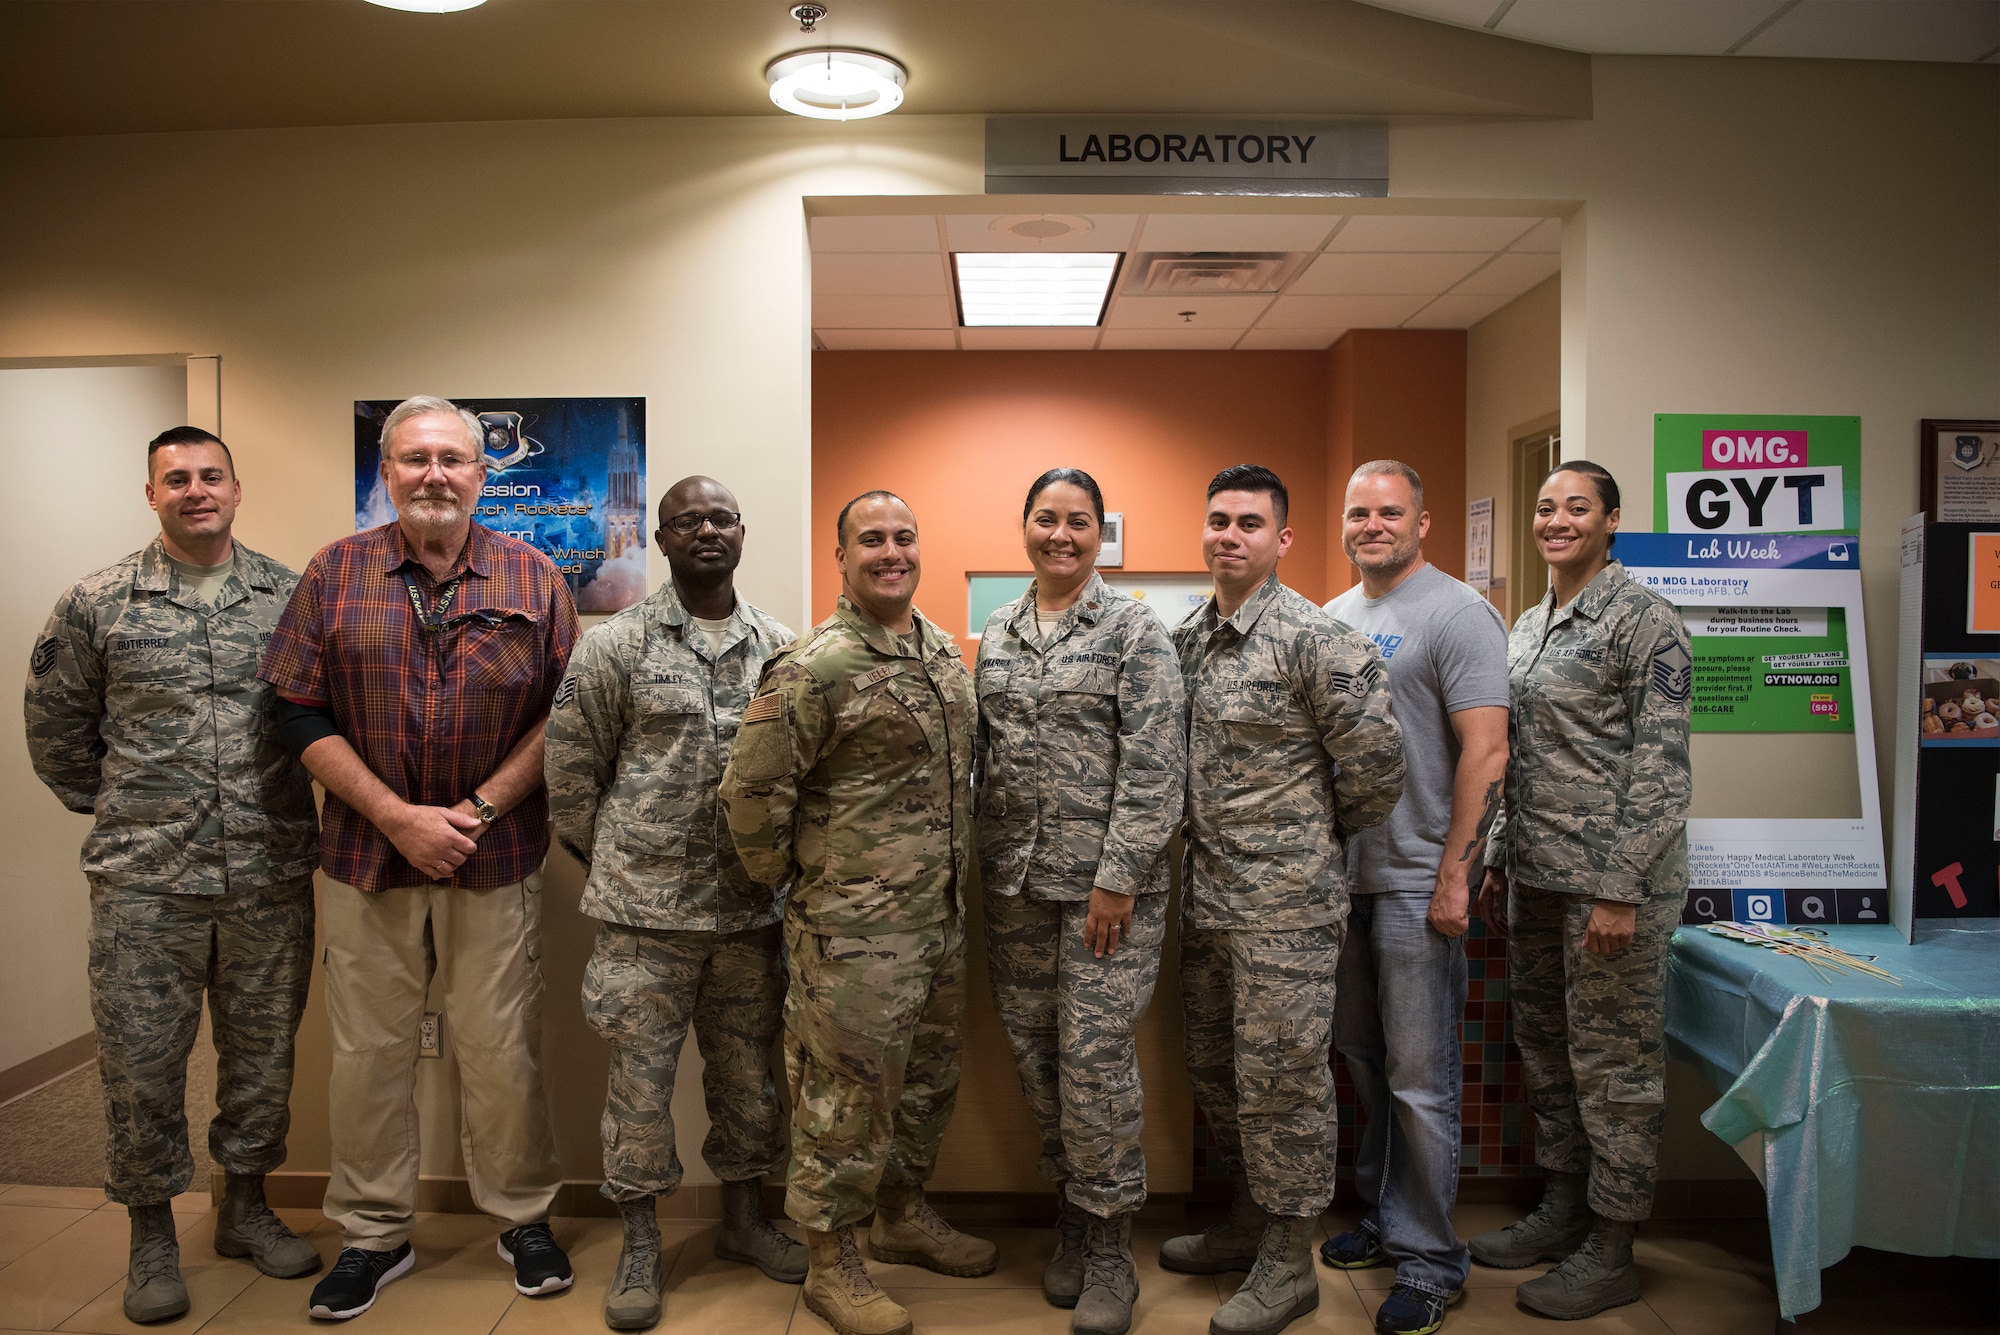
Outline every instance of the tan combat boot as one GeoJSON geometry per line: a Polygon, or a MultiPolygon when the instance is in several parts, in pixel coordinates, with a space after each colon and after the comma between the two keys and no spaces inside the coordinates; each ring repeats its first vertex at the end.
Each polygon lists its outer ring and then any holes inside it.
{"type": "Polygon", "coordinates": [[[869,1238],[872,1258],[885,1263],[914,1265],[954,1277],[979,1277],[993,1272],[997,1265],[997,1244],[961,1233],[944,1221],[926,1202],[921,1188],[884,1187],[878,1192],[877,1207],[869,1238]]]}
{"type": "Polygon", "coordinates": [[[910,1335],[912,1324],[909,1313],[878,1287],[866,1270],[851,1226],[829,1231],[806,1229],[810,1265],[801,1294],[807,1307],[841,1335],[910,1335]]]}

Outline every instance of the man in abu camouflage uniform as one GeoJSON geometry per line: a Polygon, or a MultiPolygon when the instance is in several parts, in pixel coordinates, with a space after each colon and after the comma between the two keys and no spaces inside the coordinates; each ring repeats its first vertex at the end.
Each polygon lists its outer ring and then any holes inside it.
{"type": "Polygon", "coordinates": [[[965,997],[964,893],[973,855],[972,774],[976,709],[972,680],[952,639],[911,607],[921,570],[916,521],[907,504],[888,492],[869,492],[849,503],[837,522],[843,593],[835,613],[774,661],[747,708],[721,789],[731,832],[749,873],[767,884],[794,883],[784,923],[789,965],[785,1051],[793,1112],[786,1212],[809,1232],[810,1267],[803,1296],[808,1307],[845,1335],[891,1335],[911,1329],[909,1314],[873,1284],[859,1256],[853,1226],[875,1208],[870,1240],[873,1257],[961,1276],[985,1275],[996,1265],[994,1245],[957,1232],[936,1215],[922,1195],[956,1099],[965,997]]]}
{"type": "Polygon", "coordinates": [[[207,993],[217,1053],[217,1112],[208,1129],[211,1157],[228,1175],[214,1245],[225,1256],[249,1256],[264,1274],[295,1278],[320,1268],[316,1249],[290,1232],[264,1203],[263,1176],[284,1162],[295,1042],[310,977],[317,822],[309,780],[278,741],[270,688],[255,677],[259,656],[299,577],[231,537],[241,489],[221,440],[195,427],[177,427],[150,442],[146,494],[162,525],[150,546],[75,584],[57,604],[32,653],[25,705],[28,748],[37,773],[68,809],[96,816],[80,857],[91,895],[89,979],[108,1127],[106,1189],[131,1215],[131,1257],[123,1310],[135,1322],[167,1320],[188,1310],[170,1201],[192,1185],[193,1169],[185,1111],[186,1071],[207,993]]]}
{"type": "Polygon", "coordinates": [[[1386,673],[1376,648],[1278,581],[1276,567],[1291,541],[1286,490],[1275,474],[1254,464],[1227,468],[1211,482],[1202,552],[1215,581],[1215,598],[1175,632],[1189,703],[1189,789],[1183,911],[1182,972],[1190,1075],[1218,1156],[1237,1184],[1230,1218],[1201,1234],[1170,1239],[1161,1250],[1161,1266],[1190,1274],[1249,1269],[1244,1285],[1211,1319],[1212,1335],[1270,1335],[1319,1305],[1310,1245],[1313,1227],[1333,1196],[1336,1137],[1331,1051],[1335,970],[1349,907],[1342,843],[1353,833],[1386,820],[1401,797],[1405,760],[1386,673]]]}
{"type": "Polygon", "coordinates": [[[1489,840],[1481,902],[1489,922],[1508,935],[1510,995],[1525,1092],[1536,1119],[1536,1160],[1546,1174],[1543,1202],[1527,1219],[1468,1241],[1473,1258],[1493,1268],[1521,1268],[1549,1258],[1562,1264],[1516,1288],[1519,1301],[1544,1315],[1576,1320],[1640,1298],[1631,1252],[1635,1225],[1650,1215],[1665,1110],[1664,979],[1667,952],[1689,885],[1685,823],[1693,792],[1688,740],[1693,665],[1685,629],[1673,604],[1631,578],[1610,552],[1619,516],[1618,485],[1599,464],[1569,460],[1552,471],[1538,498],[1532,530],[1551,568],[1551,591],[1518,621],[1509,640],[1510,752],[1501,820],[1489,840]]]}
{"type": "Polygon", "coordinates": [[[770,1226],[759,1199],[761,1178],[785,1160],[781,1112],[767,1058],[781,1021],[784,990],[779,896],[745,872],[719,814],[716,792],[742,712],[769,657],[794,638],[788,628],[737,596],[733,583],[746,532],[734,494],[713,479],[697,476],[677,482],[660,500],[657,539],[671,578],[649,597],[583,634],[555,695],[546,731],[544,768],[555,835],[589,870],[580,909],[602,922],[581,989],[586,1019],[613,1049],[602,1127],[605,1196],[620,1204],[625,1244],[604,1305],[611,1329],[645,1329],[660,1319],[660,1239],[655,1201],[674,1194],[683,1179],[670,1107],[679,1055],[692,1025],[705,1062],[703,1085],[711,1124],[702,1155],[722,1183],[724,1220],[714,1251],[787,1283],[804,1279],[805,1248],[770,1226]]]}

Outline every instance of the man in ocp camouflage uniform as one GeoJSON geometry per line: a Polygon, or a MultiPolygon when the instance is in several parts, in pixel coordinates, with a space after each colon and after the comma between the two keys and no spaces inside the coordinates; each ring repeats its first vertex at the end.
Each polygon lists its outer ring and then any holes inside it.
{"type": "Polygon", "coordinates": [[[744,717],[721,789],[730,828],[747,869],[765,884],[794,883],[784,922],[790,972],[785,1047],[793,1114],[786,1212],[809,1232],[810,1268],[803,1295],[806,1305],[844,1335],[893,1335],[911,1330],[910,1316],[871,1281],[856,1245],[853,1225],[875,1209],[869,1245],[874,1258],[960,1276],[985,1275],[996,1265],[994,1244],[959,1233],[935,1214],[922,1194],[956,1098],[965,1000],[964,898],[973,854],[972,779],[976,709],[972,680],[952,639],[911,607],[921,570],[916,520],[894,494],[872,491],[848,503],[837,523],[843,592],[835,613],[774,660],[744,717]]]}
{"type": "Polygon", "coordinates": [[[1160,1250],[1162,1267],[1186,1273],[1251,1272],[1239,1290],[1210,1320],[1211,1335],[1271,1335],[1319,1305],[1310,1247],[1314,1226],[1333,1194],[1336,1134],[1331,1051],[1335,971],[1349,905],[1342,844],[1355,832],[1386,820],[1401,797],[1405,762],[1386,672],[1374,646],[1277,581],[1277,563],[1290,544],[1287,491],[1274,473],[1253,464],[1224,469],[1210,484],[1203,554],[1215,581],[1215,598],[1175,632],[1189,703],[1189,780],[1182,930],[1182,973],[1190,1076],[1219,1160],[1236,1182],[1230,1218],[1200,1234],[1169,1239],[1160,1250]]]}
{"type": "Polygon", "coordinates": [[[193,1184],[185,1105],[187,1062],[196,1040],[206,991],[217,1053],[217,1111],[209,1130],[210,1154],[228,1176],[214,1246],[277,1277],[299,1277],[320,1268],[316,1250],[285,1227],[265,1204],[262,1180],[285,1160],[294,1044],[310,977],[317,824],[309,780],[278,742],[270,688],[256,678],[258,656],[299,577],[231,538],[241,489],[224,443],[199,428],[179,426],[150,442],[146,491],[162,531],[149,547],[75,584],[58,603],[31,656],[25,706],[28,749],[37,773],[66,808],[96,817],[80,859],[91,889],[89,979],[108,1129],[106,1190],[131,1216],[131,1256],[123,1310],[135,1322],[167,1320],[188,1310],[170,1201],[193,1184]]]}
{"type": "Polygon", "coordinates": [[[691,1025],[701,1048],[710,1127],[702,1157],[722,1182],[724,1219],[714,1252],[792,1284],[805,1278],[805,1248],[770,1226],[760,1203],[760,1180],[785,1160],[782,1116],[767,1057],[780,1025],[785,991],[779,895],[744,871],[719,813],[716,793],[743,710],[769,657],[794,638],[785,626],[737,596],[733,583],[746,532],[734,494],[713,479],[695,476],[675,484],[660,500],[657,539],[671,578],[648,598],[584,633],[555,694],[546,732],[544,767],[556,837],[589,869],[581,910],[602,923],[583,981],[584,1015],[613,1051],[602,1130],[605,1196],[621,1205],[625,1244],[604,1305],[611,1329],[645,1329],[660,1319],[661,1248],[655,1200],[673,1195],[682,1179],[671,1109],[678,1060],[691,1025]]]}

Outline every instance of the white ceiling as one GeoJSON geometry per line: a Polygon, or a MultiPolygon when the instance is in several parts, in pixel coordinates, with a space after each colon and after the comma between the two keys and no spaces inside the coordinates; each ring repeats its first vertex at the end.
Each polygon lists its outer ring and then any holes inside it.
{"type": "Polygon", "coordinates": [[[1351,328],[1468,328],[1559,271],[1559,218],[1271,214],[1133,213],[1034,216],[1067,218],[1076,230],[1052,239],[1023,238],[1009,228],[1027,215],[978,214],[817,217],[811,220],[814,330],[818,346],[830,350],[1324,349],[1351,328]],[[1135,267],[1122,269],[1100,328],[1078,329],[970,329],[958,327],[949,263],[951,251],[1283,252],[1308,256],[1277,293],[1211,293],[1164,295],[1128,292],[1135,267]]]}
{"type": "Polygon", "coordinates": [[[1722,55],[1961,62],[2000,62],[2000,0],[1363,0],[1377,7],[1546,45],[1601,54],[1722,55]]]}

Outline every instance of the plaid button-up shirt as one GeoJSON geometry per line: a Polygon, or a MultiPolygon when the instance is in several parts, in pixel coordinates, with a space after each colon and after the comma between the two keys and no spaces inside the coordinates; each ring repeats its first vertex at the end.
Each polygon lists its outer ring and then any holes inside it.
{"type": "MultiPolygon", "coordinates": [[[[448,807],[470,796],[530,728],[541,728],[579,629],[567,584],[549,560],[531,547],[473,523],[465,550],[442,582],[408,551],[398,524],[393,523],[333,542],[312,558],[273,634],[257,674],[285,698],[331,707],[338,728],[374,774],[401,798],[414,804],[448,807]],[[434,637],[420,623],[403,577],[408,571],[427,607],[435,607],[441,587],[457,577],[460,586],[444,615],[448,628],[434,637]]],[[[322,816],[319,865],[333,878],[372,891],[439,880],[414,868],[373,824],[330,792],[322,816]]],[[[483,890],[522,880],[541,864],[549,843],[546,791],[539,786],[480,838],[478,850],[444,884],[483,890]]]]}

